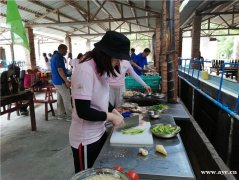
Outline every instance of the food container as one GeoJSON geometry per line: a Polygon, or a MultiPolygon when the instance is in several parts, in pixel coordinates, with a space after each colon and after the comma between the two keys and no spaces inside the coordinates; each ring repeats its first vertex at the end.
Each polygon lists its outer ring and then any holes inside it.
{"type": "Polygon", "coordinates": [[[127,174],[123,172],[124,169],[120,166],[115,166],[114,169],[108,168],[93,168],[82,171],[74,175],[70,180],[90,180],[97,177],[97,179],[101,180],[105,180],[106,179],[105,176],[112,178],[112,180],[130,180],[131,178],[137,180],[138,180],[138,174],[132,171],[127,172],[127,174]]]}
{"type": "Polygon", "coordinates": [[[126,111],[128,112],[123,112],[122,115],[124,118],[129,117],[132,115],[132,112],[126,111]]]}
{"type": "Polygon", "coordinates": [[[201,78],[204,80],[208,80],[208,71],[201,71],[201,78]]]}
{"type": "Polygon", "coordinates": [[[148,114],[150,118],[155,119],[159,118],[160,114],[160,112],[158,111],[148,111],[148,114]]]}
{"type": "Polygon", "coordinates": [[[120,107],[126,108],[124,109],[137,108],[138,104],[134,103],[125,103],[120,107]]]}
{"type": "Polygon", "coordinates": [[[154,111],[148,111],[148,114],[149,116],[154,115],[154,111]]]}
{"type": "Polygon", "coordinates": [[[176,136],[181,130],[181,128],[179,126],[171,124],[166,124],[158,123],[160,124],[156,124],[150,127],[150,129],[153,135],[160,138],[172,138],[176,136]],[[171,133],[157,133],[153,131],[154,128],[160,125],[161,125],[162,125],[170,127],[175,128],[175,131],[171,133]]]}

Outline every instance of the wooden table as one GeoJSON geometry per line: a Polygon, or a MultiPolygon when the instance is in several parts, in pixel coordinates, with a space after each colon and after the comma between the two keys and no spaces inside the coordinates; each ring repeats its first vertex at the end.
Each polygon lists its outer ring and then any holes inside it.
{"type": "Polygon", "coordinates": [[[43,85],[38,85],[33,87],[32,90],[34,92],[44,92],[45,94],[45,98],[43,99],[36,99],[35,95],[34,94],[33,102],[36,103],[41,103],[45,104],[45,120],[48,121],[48,113],[51,112],[52,112],[52,116],[56,116],[55,115],[54,109],[52,104],[56,102],[57,102],[57,100],[53,98],[53,94],[51,93],[56,92],[54,85],[50,84],[41,84],[43,85]],[[49,112],[48,110],[48,103],[50,107],[50,108],[49,112]]]}
{"type": "MultiPolygon", "coordinates": [[[[227,77],[231,76],[232,80],[234,75],[235,76],[237,81],[238,79],[239,81],[238,77],[239,79],[239,68],[237,67],[225,67],[224,70],[225,76],[227,77]]],[[[222,72],[222,68],[216,67],[218,68],[212,67],[210,67],[210,75],[211,73],[212,72],[216,72],[217,76],[218,75],[222,72]]]]}
{"type": "Polygon", "coordinates": [[[5,113],[13,112],[18,110],[22,107],[28,105],[29,105],[30,111],[31,125],[32,131],[36,131],[37,128],[36,127],[35,112],[34,107],[33,96],[34,94],[30,91],[20,91],[19,93],[13,94],[6,96],[1,97],[1,102],[0,100],[1,106],[1,110],[0,115],[7,114],[5,113]],[[13,107],[7,105],[13,104],[14,103],[17,105],[13,107]],[[22,101],[26,101],[26,103],[22,104],[22,101]],[[8,106],[8,107],[6,110],[6,106],[8,106]]]}

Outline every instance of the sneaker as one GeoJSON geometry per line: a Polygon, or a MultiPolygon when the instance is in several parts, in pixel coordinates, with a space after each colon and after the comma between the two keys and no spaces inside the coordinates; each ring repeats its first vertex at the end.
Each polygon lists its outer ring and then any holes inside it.
{"type": "Polygon", "coordinates": [[[66,116],[64,115],[58,115],[57,118],[57,120],[62,120],[66,118],[66,116]]]}
{"type": "Polygon", "coordinates": [[[28,116],[29,115],[29,111],[27,110],[23,110],[25,111],[21,111],[20,114],[21,115],[28,116]]]}
{"type": "Polygon", "coordinates": [[[70,116],[66,116],[65,120],[68,122],[71,122],[72,121],[72,117],[70,116]]]}

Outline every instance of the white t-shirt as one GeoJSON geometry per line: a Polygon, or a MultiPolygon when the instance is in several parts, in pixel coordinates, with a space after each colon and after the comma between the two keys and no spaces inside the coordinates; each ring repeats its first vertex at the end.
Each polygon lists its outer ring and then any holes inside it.
{"type": "Polygon", "coordinates": [[[115,87],[124,86],[125,84],[125,76],[127,72],[130,73],[131,76],[139,83],[143,86],[146,86],[146,83],[136,74],[129,61],[127,60],[121,60],[120,63],[120,75],[116,70],[115,72],[117,76],[118,77],[115,77],[111,76],[109,81],[110,85],[111,86],[115,87]]]}
{"type": "Polygon", "coordinates": [[[71,66],[73,72],[74,70],[79,63],[79,59],[75,58],[76,59],[71,59],[69,62],[70,67],[71,66]]]}
{"type": "Polygon", "coordinates": [[[50,60],[47,61],[49,62],[45,62],[45,70],[50,71],[51,71],[51,69],[50,60]]]}
{"type": "Polygon", "coordinates": [[[72,76],[71,82],[72,86],[72,95],[73,105],[72,116],[72,120],[69,133],[69,138],[71,146],[78,149],[79,144],[86,145],[94,143],[102,137],[105,131],[104,121],[89,121],[78,117],[77,112],[75,108],[75,99],[90,100],[91,102],[91,108],[101,111],[108,112],[109,96],[109,85],[108,78],[106,74],[100,77],[96,70],[96,66],[95,61],[91,60],[85,62],[78,65],[74,72],[72,76]]]}

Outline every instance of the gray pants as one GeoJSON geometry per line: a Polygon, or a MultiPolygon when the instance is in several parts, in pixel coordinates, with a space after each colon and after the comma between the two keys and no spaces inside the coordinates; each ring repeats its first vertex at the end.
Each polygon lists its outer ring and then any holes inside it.
{"type": "Polygon", "coordinates": [[[70,93],[70,89],[65,86],[67,85],[63,84],[61,85],[54,85],[56,89],[57,93],[57,110],[58,116],[60,116],[64,114],[65,112],[67,116],[71,116],[72,110],[71,97],[70,93]]]}

